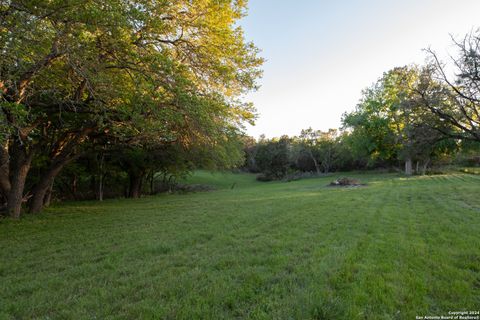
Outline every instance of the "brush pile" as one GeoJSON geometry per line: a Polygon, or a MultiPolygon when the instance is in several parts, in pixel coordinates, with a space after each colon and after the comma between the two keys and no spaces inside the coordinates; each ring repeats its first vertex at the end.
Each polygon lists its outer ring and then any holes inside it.
{"type": "Polygon", "coordinates": [[[333,181],[329,184],[329,186],[336,187],[354,187],[363,186],[366,184],[361,183],[359,180],[351,178],[344,177],[333,181]]]}

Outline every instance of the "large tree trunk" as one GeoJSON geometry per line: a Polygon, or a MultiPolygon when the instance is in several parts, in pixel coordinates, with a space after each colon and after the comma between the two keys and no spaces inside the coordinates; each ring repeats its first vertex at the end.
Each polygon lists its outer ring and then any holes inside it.
{"type": "Polygon", "coordinates": [[[27,176],[31,166],[31,162],[33,157],[33,152],[28,153],[22,148],[15,148],[18,149],[14,151],[14,165],[11,171],[11,187],[7,195],[7,211],[9,215],[13,218],[17,219],[20,217],[22,206],[24,189],[27,176]]]}
{"type": "Polygon", "coordinates": [[[30,202],[29,209],[30,213],[36,213],[40,212],[43,208],[46,201],[45,200],[47,194],[55,178],[67,164],[78,157],[78,155],[64,158],[54,162],[48,169],[41,177],[39,182],[35,186],[32,191],[33,196],[30,202]]]}
{"type": "Polygon", "coordinates": [[[411,157],[408,157],[405,161],[405,175],[410,176],[412,175],[412,161],[411,157]]]}
{"type": "Polygon", "coordinates": [[[53,176],[50,180],[46,180],[46,182],[40,180],[40,184],[36,186],[33,190],[33,196],[29,206],[29,212],[32,213],[39,213],[43,208],[45,201],[45,197],[51,184],[53,183],[53,176]]]}
{"type": "Polygon", "coordinates": [[[14,176],[12,180],[12,186],[7,198],[7,211],[11,217],[17,219],[20,217],[23,199],[23,193],[26,179],[30,166],[28,165],[22,165],[20,169],[14,173],[14,176]]]}
{"type": "Polygon", "coordinates": [[[142,181],[144,176],[143,172],[139,173],[131,173],[129,174],[130,182],[129,194],[129,198],[139,198],[141,194],[142,181]]]}
{"type": "Polygon", "coordinates": [[[59,171],[56,173],[48,172],[43,176],[39,182],[32,191],[33,195],[31,201],[29,205],[29,213],[36,213],[40,212],[43,208],[45,202],[45,198],[47,193],[49,189],[52,184],[55,177],[59,171]]]}
{"type": "MultiPolygon", "coordinates": [[[[56,150],[62,152],[52,159],[51,165],[43,175],[32,191],[33,197],[30,203],[29,209],[31,213],[37,213],[41,211],[43,207],[45,199],[45,196],[54,179],[68,163],[78,158],[82,154],[74,151],[75,147],[81,143],[89,134],[93,132],[95,127],[84,127],[70,139],[66,141],[63,147],[56,150]]],[[[58,141],[60,146],[62,141],[58,141]]]]}

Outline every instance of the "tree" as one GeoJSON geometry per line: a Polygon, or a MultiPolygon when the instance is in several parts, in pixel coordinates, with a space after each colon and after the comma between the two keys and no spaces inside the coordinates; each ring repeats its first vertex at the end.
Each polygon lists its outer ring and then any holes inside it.
{"type": "Polygon", "coordinates": [[[243,136],[242,139],[244,155],[245,155],[245,161],[242,167],[245,170],[252,173],[258,173],[259,171],[255,158],[257,150],[257,144],[256,139],[250,136],[243,136]]]}
{"type": "Polygon", "coordinates": [[[384,89],[383,88],[382,79],[369,88],[363,90],[362,97],[355,110],[349,113],[345,113],[342,118],[343,128],[349,132],[348,141],[352,150],[357,157],[366,158],[366,165],[371,167],[381,164],[393,164],[397,157],[397,150],[395,142],[395,135],[392,127],[387,105],[383,100],[382,94],[384,89]]]}
{"type": "Polygon", "coordinates": [[[413,172],[413,158],[421,159],[428,165],[433,148],[444,137],[439,131],[431,129],[437,125],[430,115],[424,112],[425,101],[422,97],[425,80],[424,70],[417,67],[407,67],[395,68],[385,73],[374,86],[364,92],[364,97],[353,113],[345,115],[343,121],[344,125],[353,129],[353,135],[365,137],[357,140],[369,149],[369,153],[387,160],[402,159],[405,164],[405,174],[410,176],[413,172]]]}
{"type": "Polygon", "coordinates": [[[33,159],[49,153],[41,178],[34,187],[31,211],[37,212],[53,179],[67,165],[86,152],[86,147],[101,139],[133,145],[154,137],[163,144],[178,141],[187,144],[190,137],[213,141],[223,135],[207,136],[211,131],[201,128],[211,126],[229,131],[254,118],[252,106],[239,101],[238,97],[247,91],[256,88],[255,80],[260,74],[259,66],[263,61],[257,57],[257,49],[251,44],[244,41],[242,31],[235,22],[245,14],[245,2],[229,0],[217,1],[128,1],[111,0],[25,1],[4,1],[0,3],[0,144],[0,190],[10,216],[19,217],[25,195],[25,185],[33,159]]]}
{"type": "Polygon", "coordinates": [[[314,130],[311,128],[302,130],[298,140],[301,146],[301,152],[306,153],[314,164],[316,173],[321,175],[321,172],[328,173],[333,165],[335,159],[337,155],[337,151],[336,149],[338,142],[337,140],[338,136],[338,131],[335,129],[330,129],[326,132],[319,130],[314,130]]]}
{"type": "Polygon", "coordinates": [[[322,132],[318,130],[313,130],[310,126],[310,128],[302,130],[299,139],[302,147],[302,151],[307,154],[314,164],[317,174],[321,174],[321,169],[319,161],[317,160],[318,156],[319,139],[322,133],[322,132]]]}
{"type": "Polygon", "coordinates": [[[338,131],[335,129],[330,129],[326,132],[320,132],[319,138],[317,143],[318,145],[318,152],[320,156],[320,160],[322,168],[324,173],[329,173],[333,166],[334,166],[339,154],[339,146],[338,131]]]}
{"type": "Polygon", "coordinates": [[[266,180],[274,180],[283,178],[287,173],[290,166],[290,140],[287,136],[283,136],[279,139],[275,139],[269,140],[263,139],[259,142],[255,156],[255,161],[259,169],[264,175],[266,180]]]}
{"type": "Polygon", "coordinates": [[[462,41],[458,41],[452,40],[458,49],[458,53],[456,57],[452,57],[454,72],[456,76],[453,80],[449,77],[446,69],[446,65],[442,63],[434,51],[430,49],[427,50],[432,61],[425,73],[425,78],[435,78],[443,83],[432,85],[432,81],[425,81],[422,94],[425,105],[431,112],[443,121],[451,125],[451,130],[441,132],[449,136],[463,140],[469,140],[480,141],[480,28],[477,31],[466,35],[462,41]]]}

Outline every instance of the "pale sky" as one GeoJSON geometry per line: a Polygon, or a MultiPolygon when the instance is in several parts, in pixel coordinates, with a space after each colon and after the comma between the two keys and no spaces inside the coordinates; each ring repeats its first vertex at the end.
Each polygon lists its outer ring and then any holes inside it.
{"type": "Polygon", "coordinates": [[[296,0],[249,0],[248,16],[242,20],[241,24],[245,31],[247,40],[252,41],[262,50],[261,56],[267,60],[263,67],[264,74],[259,91],[246,97],[255,104],[259,115],[256,126],[247,128],[247,133],[255,137],[264,134],[268,137],[277,137],[283,134],[298,135],[301,129],[310,127],[325,130],[339,127],[342,113],[353,109],[361,96],[361,90],[371,85],[386,71],[394,67],[414,63],[424,63],[426,55],[421,49],[430,47],[442,55],[455,52],[449,36],[461,37],[480,26],[480,0],[296,0]]]}

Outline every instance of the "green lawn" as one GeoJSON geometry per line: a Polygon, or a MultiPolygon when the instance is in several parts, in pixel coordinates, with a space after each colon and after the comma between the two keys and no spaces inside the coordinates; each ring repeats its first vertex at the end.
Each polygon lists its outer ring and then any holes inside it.
{"type": "Polygon", "coordinates": [[[223,172],[212,172],[200,170],[201,171],[197,171],[186,179],[179,181],[181,183],[186,183],[204,185],[209,185],[217,189],[232,189],[255,186],[259,182],[256,182],[256,175],[252,174],[234,174],[223,172]]]}
{"type": "Polygon", "coordinates": [[[114,200],[63,204],[50,209],[45,214],[16,221],[0,221],[0,319],[154,319],[415,319],[416,315],[444,315],[451,311],[480,309],[480,176],[460,173],[407,179],[394,175],[355,175],[369,186],[346,189],[324,187],[333,177],[285,182],[259,183],[251,176],[224,175],[225,184],[220,176],[203,172],[193,178],[196,183],[205,183],[211,179],[219,187],[218,191],[178,195],[165,195],[137,200],[114,200]],[[235,189],[229,188],[236,181],[235,189]]]}

